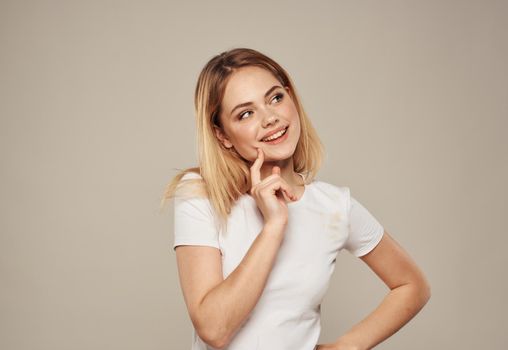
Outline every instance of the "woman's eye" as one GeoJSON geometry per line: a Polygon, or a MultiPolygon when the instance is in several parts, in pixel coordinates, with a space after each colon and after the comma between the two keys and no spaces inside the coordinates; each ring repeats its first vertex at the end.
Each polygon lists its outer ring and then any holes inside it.
{"type": "Polygon", "coordinates": [[[251,111],[246,111],[244,112],[240,114],[239,115],[239,119],[241,120],[245,118],[243,118],[247,113],[251,113],[251,111]]]}
{"type": "Polygon", "coordinates": [[[278,99],[279,100],[275,102],[278,102],[283,99],[283,95],[284,94],[280,93],[276,95],[275,94],[274,99],[278,99]]]}

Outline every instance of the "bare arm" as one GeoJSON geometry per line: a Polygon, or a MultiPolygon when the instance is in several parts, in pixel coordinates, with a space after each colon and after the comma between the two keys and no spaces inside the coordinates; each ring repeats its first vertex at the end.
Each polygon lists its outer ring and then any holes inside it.
{"type": "Polygon", "coordinates": [[[411,258],[395,240],[385,231],[383,237],[376,247],[369,253],[360,257],[391,290],[377,308],[364,319],[349,330],[333,344],[318,345],[317,349],[322,350],[328,349],[343,350],[370,349],[392,335],[407,323],[420,311],[430,298],[430,286],[422,272],[411,258]]]}
{"type": "Polygon", "coordinates": [[[176,251],[180,281],[188,311],[196,331],[203,340],[214,347],[219,348],[226,346],[257,303],[262,293],[278,252],[282,240],[285,227],[273,225],[265,225],[238,266],[227,278],[223,279],[221,258],[219,250],[213,247],[195,246],[177,246],[176,251]]]}
{"type": "Polygon", "coordinates": [[[252,188],[250,192],[263,216],[264,220],[264,227],[253,243],[236,269],[229,274],[227,278],[223,280],[222,261],[219,250],[213,247],[193,246],[178,246],[176,250],[180,281],[188,311],[196,331],[204,341],[216,348],[221,348],[227,345],[257,303],[263,291],[281,245],[288,219],[288,211],[284,197],[284,193],[292,200],[297,200],[294,191],[280,175],[280,169],[277,165],[272,168],[272,175],[268,176],[261,180],[260,175],[260,168],[264,160],[264,152],[258,148],[258,156],[251,167],[252,188]]]}

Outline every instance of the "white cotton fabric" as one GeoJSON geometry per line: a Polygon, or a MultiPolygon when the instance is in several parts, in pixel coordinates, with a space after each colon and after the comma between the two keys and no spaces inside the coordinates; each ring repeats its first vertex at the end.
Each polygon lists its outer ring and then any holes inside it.
{"type": "MultiPolygon", "coordinates": [[[[378,244],[384,233],[383,227],[369,211],[350,195],[350,187],[340,187],[318,180],[305,185],[304,195],[297,201],[288,203],[289,218],[284,238],[262,295],[252,312],[225,349],[232,350],[265,350],[269,349],[286,350],[311,350],[315,348],[321,331],[320,316],[320,306],[329,284],[338,252],[344,249],[357,257],[367,254],[378,244]]],[[[227,277],[238,265],[263,227],[263,217],[253,197],[246,193],[238,199],[229,216],[227,232],[218,231],[210,202],[206,198],[174,199],[174,248],[180,245],[191,245],[210,246],[219,249],[222,255],[223,277],[227,277]]],[[[204,350],[215,349],[201,340],[197,333],[193,330],[192,350],[204,350]]],[[[201,177],[196,174],[186,174],[183,179],[201,177]]]]}

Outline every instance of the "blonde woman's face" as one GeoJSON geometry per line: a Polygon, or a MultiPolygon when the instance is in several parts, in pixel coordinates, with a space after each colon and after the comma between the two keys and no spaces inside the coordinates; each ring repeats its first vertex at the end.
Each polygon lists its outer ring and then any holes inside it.
{"type": "Polygon", "coordinates": [[[262,148],[265,155],[265,161],[276,161],[291,158],[298,143],[300,132],[300,123],[297,109],[287,89],[268,71],[262,68],[249,66],[241,68],[233,73],[227,84],[224,97],[221,106],[221,119],[223,130],[216,128],[216,135],[227,148],[234,147],[243,158],[253,162],[257,156],[257,147],[262,148]],[[270,142],[262,141],[270,132],[288,127],[284,135],[277,140],[270,142]]]}

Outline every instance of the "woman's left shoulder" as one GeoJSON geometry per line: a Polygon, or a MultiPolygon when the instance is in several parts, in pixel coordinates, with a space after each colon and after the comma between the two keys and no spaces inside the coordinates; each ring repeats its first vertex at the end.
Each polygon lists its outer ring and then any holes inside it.
{"type": "Polygon", "coordinates": [[[340,203],[347,206],[350,200],[350,191],[349,187],[345,186],[337,185],[323,180],[315,179],[312,183],[314,194],[320,201],[328,201],[331,203],[340,203]]]}
{"type": "Polygon", "coordinates": [[[341,185],[337,185],[323,180],[318,179],[314,179],[312,183],[314,187],[322,192],[334,194],[347,195],[349,195],[350,190],[348,186],[341,185]]]}

